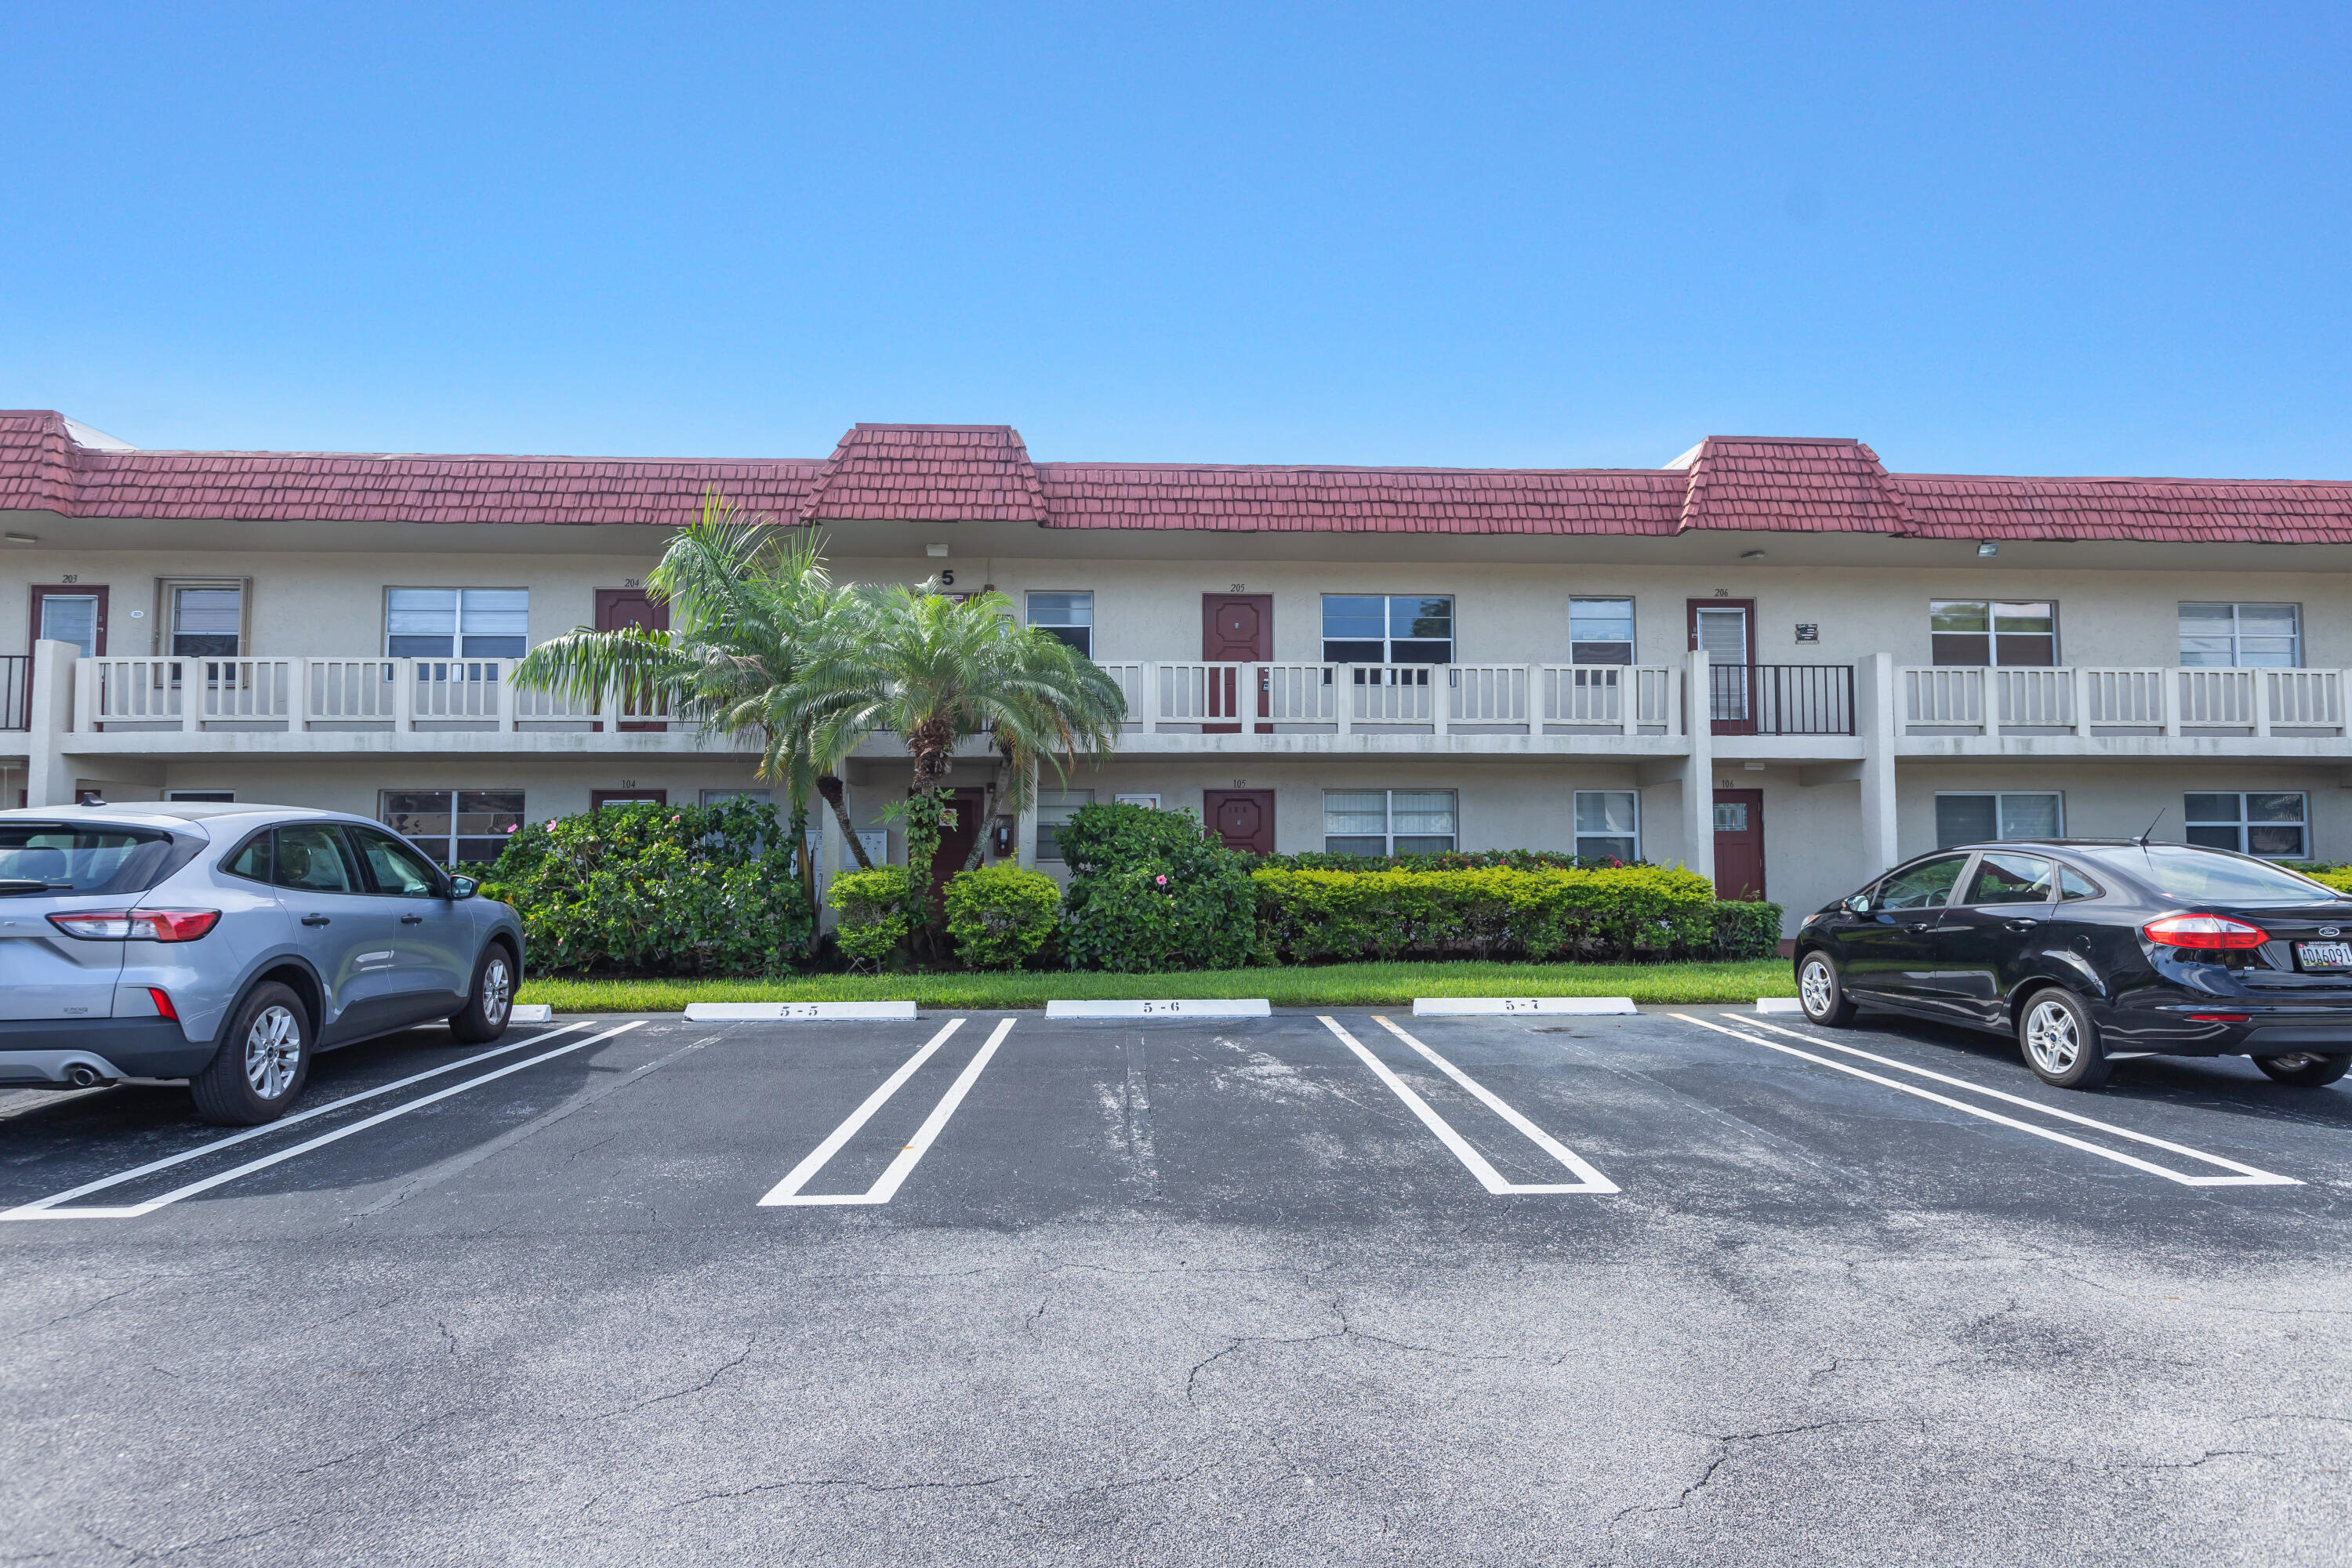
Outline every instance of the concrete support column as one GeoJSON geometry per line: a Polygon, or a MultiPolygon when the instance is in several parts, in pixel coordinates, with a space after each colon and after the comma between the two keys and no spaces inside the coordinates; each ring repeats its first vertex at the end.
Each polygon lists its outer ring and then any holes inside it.
{"type": "Polygon", "coordinates": [[[79,652],[76,645],[52,639],[40,639],[33,644],[33,670],[28,716],[26,802],[30,807],[50,807],[74,805],[76,772],[63,752],[67,735],[72,728],[76,668],[79,652]]]}
{"type": "Polygon", "coordinates": [[[1897,839],[1897,796],[1895,773],[1896,706],[1898,696],[1895,669],[1891,654],[1878,651],[1857,668],[1857,721],[1864,752],[1860,774],[1860,853],[1863,863],[1856,882],[1874,876],[1901,858],[1897,839]]]}
{"type": "Polygon", "coordinates": [[[1705,650],[1690,650],[1685,663],[1684,715],[1688,748],[1683,783],[1685,866],[1713,882],[1716,875],[1714,843],[1712,727],[1708,658],[1705,650]]]}

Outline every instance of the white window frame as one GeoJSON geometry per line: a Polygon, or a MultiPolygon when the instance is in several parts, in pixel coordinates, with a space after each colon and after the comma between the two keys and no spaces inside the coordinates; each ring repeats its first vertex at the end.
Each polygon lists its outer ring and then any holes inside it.
{"type": "Polygon", "coordinates": [[[1570,663],[1581,665],[1590,662],[1577,658],[1580,640],[1576,636],[1576,611],[1579,605],[1622,605],[1625,608],[1626,636],[1623,639],[1611,638],[1580,639],[1589,644],[1611,645],[1622,640],[1628,653],[1620,668],[1638,663],[1638,624],[1635,612],[1635,600],[1633,595],[1580,595],[1570,596],[1569,604],[1570,646],[1570,663]]]}
{"type": "Polygon", "coordinates": [[[2224,847],[2256,858],[2292,862],[2314,859],[2309,792],[2294,790],[2183,791],[2184,841],[2197,842],[2187,838],[2187,829],[2228,827],[2235,829],[2236,842],[2224,847]],[[2253,822],[2247,814],[2247,797],[2253,795],[2293,796],[2302,801],[2301,817],[2293,825],[2300,829],[2303,851],[2297,854],[2263,854],[2249,847],[2251,831],[2256,827],[2277,827],[2290,825],[2275,821],[2253,822]],[[2186,802],[2190,795],[2224,796],[2236,800],[2236,819],[2189,818],[2186,802]]]}
{"type": "Polygon", "coordinates": [[[2301,607],[2299,603],[2252,601],[2179,601],[2176,608],[2176,656],[2183,668],[2303,668],[2303,649],[2301,607]],[[2284,666],[2245,666],[2243,644],[2249,635],[2242,629],[2242,611],[2249,608],[2292,611],[2294,624],[2290,661],[2284,666]],[[2230,644],[2229,659],[2227,666],[2189,666],[2189,650],[2177,645],[2184,635],[2179,626],[2178,611],[2193,607],[2203,609],[2226,608],[2231,611],[2228,636],[2230,644]]]}
{"type": "MultiPolygon", "coordinates": [[[[2063,636],[2059,600],[2033,601],[1987,599],[1936,599],[1929,601],[1929,663],[1940,668],[2058,668],[2063,664],[2063,636]],[[1966,636],[1977,634],[1936,632],[1933,616],[1940,606],[1982,605],[1987,610],[1986,621],[1987,661],[1982,665],[1942,665],[1936,656],[1936,638],[1939,636],[1966,636]],[[2047,605],[2051,627],[2049,634],[2051,657],[2047,664],[2007,665],[2000,660],[1999,620],[2002,606],[2019,607],[2047,605]]],[[[2010,633],[2015,637],[2041,637],[2041,633],[2010,633]]]]}
{"type": "Polygon", "coordinates": [[[161,657],[202,658],[250,657],[253,649],[252,626],[253,579],[247,577],[165,577],[157,579],[152,638],[153,651],[161,657]],[[234,656],[176,656],[173,653],[179,591],[183,589],[235,590],[239,595],[238,652],[234,656]]]}
{"type": "Polygon", "coordinates": [[[1360,592],[1324,592],[1318,598],[1318,650],[1325,663],[1377,663],[1382,665],[1404,664],[1440,668],[1459,661],[1460,619],[1459,595],[1452,593],[1388,593],[1367,590],[1360,592]],[[1382,601],[1381,658],[1373,661],[1332,659],[1328,655],[1328,645],[1334,642],[1370,642],[1372,638],[1328,637],[1325,607],[1333,597],[1367,599],[1375,597],[1382,601]],[[1391,633],[1391,602],[1398,600],[1444,600],[1449,605],[1449,635],[1444,638],[1398,637],[1391,633]],[[1446,658],[1436,660],[1400,660],[1393,656],[1396,643],[1433,642],[1441,640],[1446,644],[1446,658]]]}
{"type": "MultiPolygon", "coordinates": [[[[1402,853],[1458,853],[1463,838],[1459,789],[1325,789],[1325,831],[1322,836],[1326,853],[1334,853],[1328,847],[1333,837],[1362,837],[1370,835],[1329,833],[1328,796],[1333,794],[1356,795],[1381,794],[1383,801],[1383,826],[1381,856],[1391,857],[1401,853],[1394,847],[1397,837],[1394,800],[1396,794],[1429,795],[1444,794],[1454,798],[1450,813],[1455,820],[1450,847],[1443,850],[1415,850],[1402,853]]],[[[1425,837],[1437,836],[1423,834],[1408,834],[1404,837],[1425,837]]]]}
{"type": "Polygon", "coordinates": [[[524,595],[523,654],[530,647],[529,586],[523,585],[394,584],[384,586],[382,609],[383,636],[382,644],[386,658],[408,657],[438,659],[519,659],[521,653],[473,654],[466,653],[466,595],[477,593],[518,593],[524,595]],[[402,593],[443,593],[455,595],[448,653],[398,655],[392,652],[391,600],[394,594],[402,593]]]}
{"type": "Polygon", "coordinates": [[[379,789],[377,824],[419,846],[445,868],[460,863],[457,857],[457,846],[463,841],[497,839],[502,842],[506,835],[469,835],[458,833],[459,797],[467,794],[514,795],[521,799],[515,812],[519,826],[530,820],[527,791],[520,790],[435,789],[406,787],[379,789]],[[450,832],[437,838],[420,838],[402,832],[391,820],[388,797],[394,795],[439,795],[447,798],[450,832]]]}
{"type": "Polygon", "coordinates": [[[1095,791],[1087,790],[1037,791],[1034,810],[1036,832],[1036,858],[1040,863],[1065,864],[1058,845],[1049,836],[1049,831],[1066,824],[1077,809],[1095,803],[1095,791]]]}
{"type": "MultiPolygon", "coordinates": [[[[2063,838],[2065,835],[2065,807],[2063,792],[2046,790],[1936,790],[1933,797],[1938,802],[1947,797],[1991,798],[1995,801],[1995,827],[1994,841],[2006,841],[2004,816],[2006,800],[2021,798],[2053,799],[2056,802],[2056,821],[2054,828],[2048,837],[2063,838]]],[[[1938,828],[1938,849],[1955,847],[1940,842],[1941,836],[1938,828]]]]}
{"type": "MultiPolygon", "coordinates": [[[[1084,647],[1072,644],[1076,651],[1091,659],[1095,657],[1095,595],[1093,590],[1040,588],[1024,591],[1024,612],[1028,626],[1059,633],[1080,631],[1085,633],[1084,647]],[[1043,622],[1037,620],[1034,600],[1041,594],[1083,596],[1086,601],[1086,620],[1083,624],[1043,622]]],[[[1059,639],[1070,643],[1067,636],[1059,639]]]]}
{"type": "Polygon", "coordinates": [[[1582,846],[1584,838],[1615,838],[1622,836],[1612,834],[1585,834],[1577,829],[1578,801],[1586,795],[1631,795],[1633,808],[1633,854],[1624,858],[1630,862],[1643,859],[1642,798],[1639,789],[1619,789],[1615,790],[1579,790],[1571,792],[1570,831],[1572,852],[1581,858],[1585,854],[1582,846]]]}

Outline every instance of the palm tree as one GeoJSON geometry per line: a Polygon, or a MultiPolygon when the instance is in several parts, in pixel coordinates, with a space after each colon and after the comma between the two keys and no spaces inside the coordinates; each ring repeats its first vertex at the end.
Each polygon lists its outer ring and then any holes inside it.
{"type": "Polygon", "coordinates": [[[1097,666],[1045,631],[1019,626],[1011,600],[991,591],[958,601],[931,584],[851,589],[853,610],[831,626],[824,646],[800,672],[795,721],[806,722],[813,755],[842,756],[867,732],[884,729],[900,735],[912,760],[912,786],[906,809],[909,866],[917,877],[917,895],[928,913],[929,884],[920,879],[936,849],[947,797],[941,786],[959,744],[986,733],[1007,765],[1006,799],[1015,811],[1026,808],[1037,762],[1048,763],[1064,774],[1080,754],[1109,750],[1125,717],[1124,699],[1116,682],[1097,666]]]}
{"type": "Polygon", "coordinates": [[[831,805],[861,866],[869,864],[843,809],[834,769],[845,752],[818,752],[810,742],[819,710],[800,702],[797,681],[814,651],[839,637],[848,601],[831,583],[815,537],[795,538],[764,516],[749,515],[715,491],[705,494],[699,520],[673,534],[647,581],[648,590],[672,610],[672,628],[573,629],[537,647],[514,668],[517,687],[554,691],[586,705],[615,692],[628,710],[666,712],[711,736],[754,738],[761,748],[755,776],[784,786],[797,858],[814,907],[814,878],[807,858],[804,826],[812,790],[831,805]]]}

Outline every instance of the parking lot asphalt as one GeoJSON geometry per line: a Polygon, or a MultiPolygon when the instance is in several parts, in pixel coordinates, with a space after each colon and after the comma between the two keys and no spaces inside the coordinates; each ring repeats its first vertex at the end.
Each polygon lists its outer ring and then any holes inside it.
{"type": "Polygon", "coordinates": [[[55,1563],[1955,1563],[2346,1561],[2352,1463],[2352,1088],[2281,1089],[2242,1061],[2136,1060],[2097,1096],[2046,1089],[1998,1038],[1879,1018],[1843,1032],[1730,1008],[1684,1007],[1626,1017],[1413,1019],[1403,1011],[1108,1023],[943,1012],[909,1024],[565,1019],[471,1048],[428,1029],[320,1057],[296,1119],[247,1135],[197,1125],[184,1090],[152,1085],[0,1101],[0,1559],[55,1563]]]}

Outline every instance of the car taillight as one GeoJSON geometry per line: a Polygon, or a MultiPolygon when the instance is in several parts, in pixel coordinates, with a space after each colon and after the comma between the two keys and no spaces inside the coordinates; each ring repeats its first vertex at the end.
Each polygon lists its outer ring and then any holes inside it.
{"type": "Polygon", "coordinates": [[[171,942],[193,941],[206,935],[221,917],[218,910],[88,910],[49,914],[49,921],[66,934],[83,940],[149,940],[171,942]]]}
{"type": "Polygon", "coordinates": [[[2233,950],[2258,947],[2269,939],[2261,928],[2238,920],[2217,915],[2183,914],[2164,917],[2144,925],[2141,933],[2153,943],[2177,948],[2204,950],[2233,950]]]}

